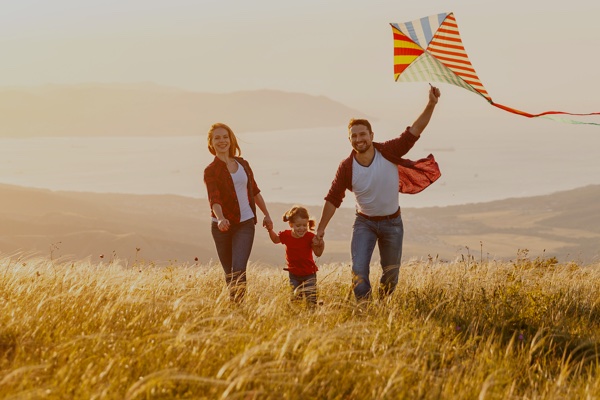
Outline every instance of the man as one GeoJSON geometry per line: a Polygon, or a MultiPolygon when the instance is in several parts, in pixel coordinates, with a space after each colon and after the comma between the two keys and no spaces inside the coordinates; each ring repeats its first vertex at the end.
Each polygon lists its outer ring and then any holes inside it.
{"type": "Polygon", "coordinates": [[[340,163],[330,189],[326,197],[315,240],[323,239],[327,225],[344,198],[346,189],[354,192],[356,199],[356,217],[353,229],[351,244],[353,287],[356,299],[360,302],[371,299],[371,286],[369,278],[371,257],[377,242],[379,248],[382,270],[379,292],[382,298],[391,294],[397,285],[402,253],[403,225],[400,212],[398,192],[414,194],[420,192],[440,177],[440,171],[432,155],[417,161],[412,161],[401,158],[412,148],[429,122],[440,95],[439,89],[431,86],[427,105],[421,115],[397,138],[381,143],[373,142],[374,134],[368,121],[363,119],[352,119],[349,123],[349,140],[353,149],[349,157],[340,163]]]}

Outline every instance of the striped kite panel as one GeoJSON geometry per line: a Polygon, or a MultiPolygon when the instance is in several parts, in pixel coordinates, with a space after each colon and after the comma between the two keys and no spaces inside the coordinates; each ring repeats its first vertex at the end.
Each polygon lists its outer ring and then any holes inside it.
{"type": "Polygon", "coordinates": [[[449,13],[440,13],[442,14],[433,15],[428,17],[424,17],[416,21],[392,24],[392,26],[399,30],[424,49],[427,48],[435,33],[449,13]]]}
{"type": "Polygon", "coordinates": [[[396,80],[400,82],[413,82],[432,81],[446,83],[461,87],[477,94],[479,94],[473,87],[460,78],[452,71],[429,54],[425,53],[415,61],[400,75],[396,77],[396,80]]]}
{"type": "Polygon", "coordinates": [[[446,66],[489,101],[492,101],[489,95],[478,77],[468,57],[460,36],[454,15],[450,13],[436,32],[427,49],[427,51],[446,66]]]}
{"type": "Polygon", "coordinates": [[[394,38],[394,73],[396,77],[400,74],[412,63],[420,56],[424,53],[424,50],[395,27],[392,26],[394,38]]]}

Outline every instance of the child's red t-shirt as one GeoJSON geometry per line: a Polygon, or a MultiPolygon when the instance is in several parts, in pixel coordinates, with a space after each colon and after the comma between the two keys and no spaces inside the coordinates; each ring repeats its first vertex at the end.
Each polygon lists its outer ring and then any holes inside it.
{"type": "Polygon", "coordinates": [[[278,233],[281,243],[286,246],[286,260],[289,271],[294,275],[303,276],[314,274],[319,270],[313,258],[312,245],[312,240],[315,236],[315,234],[311,232],[307,232],[303,237],[299,238],[292,237],[292,230],[286,230],[278,233]]]}

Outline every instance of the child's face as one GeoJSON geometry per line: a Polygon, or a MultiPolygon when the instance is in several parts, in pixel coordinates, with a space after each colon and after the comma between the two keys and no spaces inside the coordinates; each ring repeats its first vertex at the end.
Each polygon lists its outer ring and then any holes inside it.
{"type": "Polygon", "coordinates": [[[305,235],[309,228],[309,220],[305,218],[295,218],[294,220],[289,222],[290,227],[294,235],[295,236],[299,238],[303,237],[305,235]]]}

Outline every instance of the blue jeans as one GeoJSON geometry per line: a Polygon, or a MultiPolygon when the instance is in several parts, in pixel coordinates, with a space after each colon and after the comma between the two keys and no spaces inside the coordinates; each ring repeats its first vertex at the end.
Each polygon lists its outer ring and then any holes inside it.
{"type": "Polygon", "coordinates": [[[402,255],[403,233],[404,235],[403,224],[400,214],[397,218],[378,221],[373,221],[357,215],[354,223],[351,244],[353,283],[354,294],[358,301],[371,299],[371,284],[369,279],[371,258],[376,244],[378,243],[382,272],[379,290],[381,298],[390,295],[394,290],[397,284],[402,255]]]}
{"type": "Polygon", "coordinates": [[[255,234],[255,224],[253,218],[238,224],[231,224],[229,230],[225,232],[220,231],[216,222],[212,222],[211,231],[215,243],[218,256],[225,274],[226,283],[230,290],[231,300],[240,302],[244,299],[246,288],[246,270],[248,261],[251,251],[255,234]]]}
{"type": "Polygon", "coordinates": [[[292,301],[300,300],[305,297],[309,305],[316,305],[317,301],[317,286],[316,288],[317,280],[316,273],[304,276],[294,275],[296,274],[289,273],[289,278],[292,289],[292,301]]]}

